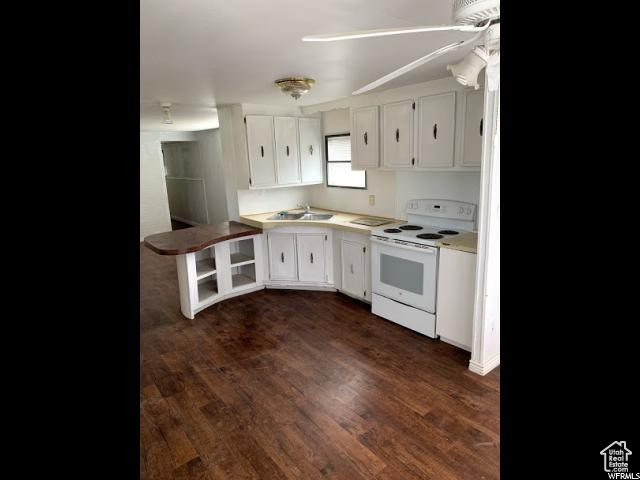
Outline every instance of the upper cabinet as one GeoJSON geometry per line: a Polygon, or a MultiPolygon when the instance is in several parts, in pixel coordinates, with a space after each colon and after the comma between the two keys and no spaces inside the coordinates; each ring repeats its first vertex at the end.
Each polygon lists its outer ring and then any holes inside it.
{"type": "Polygon", "coordinates": [[[298,118],[299,132],[300,162],[302,183],[321,183],[323,180],[323,164],[321,150],[321,127],[319,118],[298,118]]]}
{"type": "Polygon", "coordinates": [[[297,118],[293,117],[274,117],[276,159],[278,184],[281,185],[300,183],[300,158],[298,152],[297,118]]]}
{"type": "Polygon", "coordinates": [[[423,97],[418,100],[418,166],[423,168],[434,167],[454,167],[455,118],[455,92],[445,93],[445,94],[423,97]]]}
{"type": "Polygon", "coordinates": [[[322,183],[323,179],[321,144],[321,127],[319,118],[304,118],[263,115],[245,115],[246,135],[250,177],[249,182],[249,188],[265,188],[306,184],[322,183]]]}
{"type": "Polygon", "coordinates": [[[467,91],[464,93],[465,101],[465,118],[464,133],[462,151],[462,165],[467,166],[480,166],[481,162],[482,149],[483,123],[484,94],[482,89],[472,91],[467,91]]]}
{"type": "Polygon", "coordinates": [[[248,154],[251,178],[250,180],[251,186],[258,187],[276,185],[276,171],[274,149],[274,128],[273,117],[269,116],[251,116],[247,115],[246,120],[248,154]]]}
{"type": "Polygon", "coordinates": [[[415,159],[413,153],[413,137],[414,111],[415,105],[412,99],[404,101],[383,105],[382,113],[383,121],[382,135],[383,165],[390,168],[411,168],[415,163],[415,159]]]}
{"type": "Polygon", "coordinates": [[[352,170],[361,170],[367,168],[377,168],[379,165],[379,111],[378,106],[351,109],[351,140],[352,162],[352,170]]]}
{"type": "Polygon", "coordinates": [[[391,103],[355,108],[351,110],[352,170],[384,168],[391,170],[413,169],[418,170],[478,170],[481,163],[482,135],[482,122],[484,89],[474,90],[457,90],[414,98],[391,103]],[[381,138],[378,145],[378,130],[381,138]]]}

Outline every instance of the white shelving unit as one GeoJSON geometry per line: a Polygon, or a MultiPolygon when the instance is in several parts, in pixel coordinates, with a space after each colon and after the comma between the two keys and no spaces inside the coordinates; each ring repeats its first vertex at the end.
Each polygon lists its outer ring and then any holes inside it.
{"type": "Polygon", "coordinates": [[[224,299],[264,288],[263,275],[263,257],[262,234],[237,238],[218,243],[197,252],[180,255],[176,256],[181,302],[181,312],[188,318],[193,319],[195,314],[211,305],[224,299]]]}

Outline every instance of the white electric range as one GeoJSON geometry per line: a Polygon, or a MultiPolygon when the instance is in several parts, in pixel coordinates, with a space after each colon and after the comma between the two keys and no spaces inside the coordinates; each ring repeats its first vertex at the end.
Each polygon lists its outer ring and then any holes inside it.
{"type": "Polygon", "coordinates": [[[380,316],[435,339],[437,284],[439,249],[436,241],[445,240],[473,230],[475,225],[476,205],[464,202],[436,199],[414,199],[407,203],[407,223],[393,226],[382,226],[371,231],[372,293],[372,313],[380,316]]]}

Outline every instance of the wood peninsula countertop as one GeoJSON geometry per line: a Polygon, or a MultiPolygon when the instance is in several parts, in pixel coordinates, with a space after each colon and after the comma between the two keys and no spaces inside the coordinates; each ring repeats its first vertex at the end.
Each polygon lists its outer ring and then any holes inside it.
{"type": "MultiPolygon", "coordinates": [[[[393,225],[406,223],[406,221],[402,220],[373,216],[369,215],[335,211],[310,207],[311,211],[315,213],[327,213],[335,215],[331,219],[327,220],[268,220],[268,218],[278,213],[277,211],[257,214],[241,215],[240,220],[249,225],[264,229],[286,226],[304,226],[329,227],[370,235],[371,230],[376,227],[350,223],[351,221],[362,217],[379,219],[389,221],[383,226],[387,227],[393,225]]],[[[304,212],[302,208],[285,210],[290,213],[297,213],[304,212]]]]}
{"type": "Polygon", "coordinates": [[[254,235],[262,233],[261,229],[241,223],[232,221],[208,225],[203,225],[167,232],[152,235],[145,237],[143,244],[155,252],[162,255],[177,255],[195,252],[203,249],[217,243],[240,237],[254,235]]]}
{"type": "Polygon", "coordinates": [[[466,252],[476,254],[477,252],[477,232],[469,232],[456,236],[450,237],[445,240],[440,240],[436,242],[437,246],[444,248],[452,249],[466,252]]]}

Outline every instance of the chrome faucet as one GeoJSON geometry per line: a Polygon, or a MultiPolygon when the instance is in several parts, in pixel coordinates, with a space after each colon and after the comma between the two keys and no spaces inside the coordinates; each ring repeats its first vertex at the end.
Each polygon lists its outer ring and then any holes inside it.
{"type": "Polygon", "coordinates": [[[306,205],[304,204],[297,204],[297,207],[303,208],[306,214],[307,213],[311,213],[310,206],[307,201],[306,205]]]}

